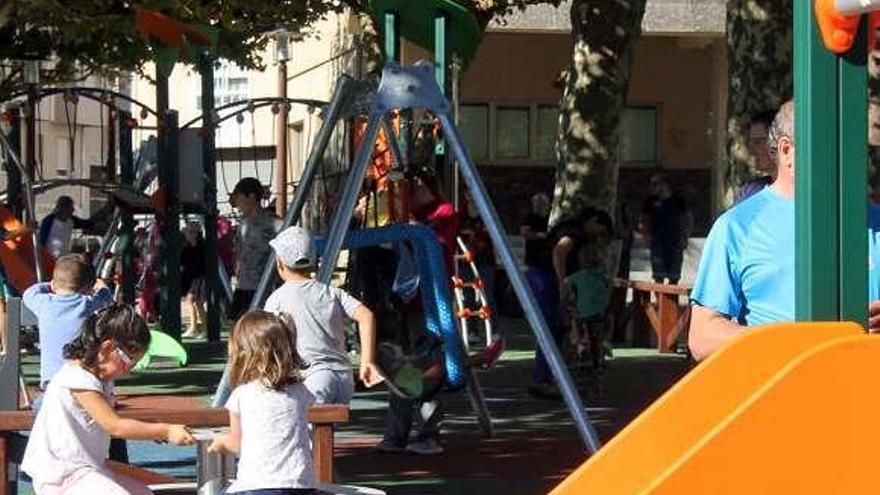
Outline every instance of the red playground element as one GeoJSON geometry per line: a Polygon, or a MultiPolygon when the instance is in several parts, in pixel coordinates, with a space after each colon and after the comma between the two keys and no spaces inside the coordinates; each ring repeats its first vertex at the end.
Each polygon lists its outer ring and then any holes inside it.
{"type": "Polygon", "coordinates": [[[186,41],[198,46],[212,46],[212,41],[210,37],[179,21],[170,18],[160,13],[136,7],[136,29],[148,42],[151,37],[166,47],[182,47],[186,41]]]}

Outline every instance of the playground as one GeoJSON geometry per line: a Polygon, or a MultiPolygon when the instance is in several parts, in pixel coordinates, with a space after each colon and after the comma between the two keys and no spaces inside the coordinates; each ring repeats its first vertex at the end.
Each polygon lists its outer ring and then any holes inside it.
{"type": "MultiPolygon", "coordinates": [[[[383,433],[387,393],[386,388],[357,392],[351,406],[351,420],[338,426],[336,437],[335,462],[340,482],[382,489],[394,494],[449,493],[531,494],[547,492],[583,460],[583,445],[572,433],[567,412],[561,402],[535,398],[528,394],[523,386],[531,372],[532,339],[520,320],[504,318],[501,322],[512,330],[507,349],[495,370],[479,374],[495,424],[495,437],[484,440],[467,398],[461,394],[447,394],[447,412],[444,424],[444,442],[447,453],[439,457],[425,457],[408,454],[377,454],[373,449],[383,433]]],[[[660,354],[651,349],[623,349],[610,365],[606,381],[608,394],[587,405],[603,440],[609,438],[633,418],[649,403],[686,372],[689,366],[684,355],[660,354]]],[[[187,368],[153,368],[119,382],[119,394],[130,396],[133,402],[149,400],[154,407],[189,407],[208,404],[222,372],[225,350],[221,345],[189,343],[191,362],[187,368]],[[165,397],[157,403],[155,396],[165,397]]],[[[188,480],[196,477],[196,452],[194,448],[159,447],[149,442],[137,442],[129,447],[132,462],[161,474],[188,480]]],[[[25,359],[24,370],[28,379],[35,376],[34,358],[25,359]]],[[[23,486],[18,493],[30,493],[23,486]]]]}
{"type": "MultiPolygon", "coordinates": [[[[553,233],[553,287],[540,287],[513,244],[458,125],[460,72],[474,57],[483,32],[472,12],[453,1],[371,0],[370,12],[383,40],[384,63],[374,80],[340,75],[328,100],[282,96],[218,102],[214,92],[218,30],[138,7],[134,12],[137,33],[155,54],[155,105],[116,91],[85,86],[41,87],[34,82],[5,106],[0,142],[6,178],[0,250],[6,287],[0,380],[0,495],[84,486],[85,475],[46,481],[31,452],[52,446],[57,410],[85,418],[72,429],[100,436],[101,477],[137,480],[155,493],[217,494],[250,483],[268,459],[245,458],[269,439],[288,438],[298,479],[285,470],[285,487],[316,487],[316,493],[402,494],[435,493],[533,494],[616,493],[872,493],[880,479],[872,466],[880,428],[862,417],[880,404],[875,372],[880,350],[874,331],[880,285],[873,270],[874,236],[864,193],[867,177],[867,50],[880,24],[880,4],[842,0],[817,0],[815,8],[795,7],[794,125],[802,144],[794,151],[792,129],[778,148],[798,155],[796,217],[794,323],[784,319],[736,334],[705,359],[692,345],[706,320],[691,319],[705,310],[695,287],[672,276],[649,282],[618,277],[610,214],[592,207],[578,214],[578,233],[553,233]],[[38,107],[60,97],[67,121],[70,168],[76,162],[78,105],[87,100],[98,109],[102,179],[45,178],[38,107]],[[284,135],[294,106],[319,117],[304,167],[296,183],[288,178],[287,136],[272,145],[276,155],[246,153],[240,137],[244,124],[262,111],[284,135]],[[308,385],[310,363],[301,358],[312,330],[304,314],[336,339],[323,350],[344,356],[329,371],[359,380],[350,399],[318,401],[308,385]],[[65,297],[105,298],[109,309],[89,310],[78,333],[62,346],[69,363],[49,373],[47,328],[59,324],[72,310],[48,316],[33,304],[39,294],[56,303],[65,297]],[[568,314],[567,291],[580,288],[555,255],[573,235],[581,243],[573,254],[582,270],[598,271],[604,298],[600,311],[568,314]],[[170,104],[169,75],[179,62],[193,66],[201,82],[200,116],[185,122],[170,104]],[[89,188],[107,201],[86,220],[73,217],[72,199],[61,195],[47,222],[38,223],[37,199],[60,188],[89,188]],[[326,317],[310,310],[283,315],[275,295],[298,284],[320,288],[321,298],[336,297],[326,317]],[[400,406],[423,417],[413,440],[407,423],[402,445],[389,441],[400,406]],[[243,427],[247,407],[280,404],[285,413],[243,427]],[[432,60],[405,65],[400,52],[404,39],[431,53],[432,60]],[[71,242],[63,221],[90,235],[81,255],[70,261],[71,242]],[[239,133],[239,150],[220,152],[216,136],[233,128],[239,133]],[[421,438],[443,401],[442,435],[421,438]],[[466,242],[454,226],[462,211],[476,219],[466,242]],[[195,284],[185,273],[198,262],[203,306],[192,301],[195,284]],[[482,241],[492,255],[492,284],[474,246],[482,241]],[[552,381],[545,388],[529,386],[541,362],[552,381]],[[572,340],[555,335],[564,323],[585,333],[572,340]],[[254,388],[269,399],[256,405],[239,396],[254,388]],[[65,276],[77,269],[86,283],[76,282],[68,294],[65,276]],[[195,232],[201,252],[184,255],[195,232]],[[378,251],[395,262],[385,265],[366,255],[378,251]],[[493,290],[495,271],[504,277],[503,291],[493,290]],[[234,263],[224,260],[224,249],[234,244],[234,263]],[[261,430],[263,443],[244,440],[261,430]],[[129,438],[120,458],[118,439],[129,438]],[[246,331],[252,319],[265,326],[246,331]]],[[[719,313],[728,325],[744,323],[746,315],[719,313]]]]}

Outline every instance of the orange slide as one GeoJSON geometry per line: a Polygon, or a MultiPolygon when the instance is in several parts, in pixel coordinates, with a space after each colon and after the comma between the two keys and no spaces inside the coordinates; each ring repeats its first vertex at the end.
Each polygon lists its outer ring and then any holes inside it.
{"type": "Polygon", "coordinates": [[[613,494],[876,493],[880,482],[880,470],[875,469],[880,442],[880,423],[873,418],[880,407],[880,337],[865,335],[857,324],[832,322],[771,325],[751,331],[728,344],[686,376],[550,493],[554,495],[590,493],[613,494]]]}
{"type": "MultiPolygon", "coordinates": [[[[34,265],[33,244],[32,237],[29,230],[25,229],[24,225],[4,207],[0,206],[0,224],[5,232],[22,232],[22,235],[13,238],[0,241],[0,257],[8,284],[21,293],[28,287],[37,281],[36,273],[34,265]]],[[[54,259],[41,247],[39,251],[45,273],[49,275],[54,265],[54,259]]]]}

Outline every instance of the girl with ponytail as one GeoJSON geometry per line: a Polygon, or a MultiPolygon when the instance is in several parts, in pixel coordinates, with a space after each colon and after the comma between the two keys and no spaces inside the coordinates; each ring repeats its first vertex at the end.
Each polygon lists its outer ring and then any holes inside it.
{"type": "Polygon", "coordinates": [[[149,344],[150,335],[145,322],[130,306],[113,305],[87,318],[76,338],[63,347],[65,364],[49,383],[29,440],[21,468],[32,477],[36,495],[67,494],[138,495],[151,493],[147,487],[139,482],[113,472],[105,465],[111,436],[125,439],[166,441],[179,445],[190,445],[195,441],[185,426],[160,423],[150,423],[118,417],[114,409],[113,381],[125,374],[144,354],[149,344]]]}

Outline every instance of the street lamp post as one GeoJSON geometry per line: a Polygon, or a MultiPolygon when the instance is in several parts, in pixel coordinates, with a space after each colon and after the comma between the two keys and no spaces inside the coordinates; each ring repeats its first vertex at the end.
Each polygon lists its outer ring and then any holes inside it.
{"type": "Polygon", "coordinates": [[[287,101],[287,63],[289,59],[289,47],[291,39],[290,33],[282,28],[273,33],[275,40],[275,60],[278,66],[278,92],[281,102],[277,107],[276,164],[275,170],[276,214],[283,219],[287,210],[287,185],[288,179],[287,175],[288,167],[287,159],[288,151],[288,131],[287,127],[289,108],[287,101]]]}
{"type": "Polygon", "coordinates": [[[38,60],[24,60],[22,70],[22,77],[27,89],[26,144],[26,156],[25,169],[29,180],[34,181],[36,174],[36,146],[37,138],[36,131],[37,127],[36,114],[36,108],[38,104],[38,92],[40,64],[38,60]]]}

